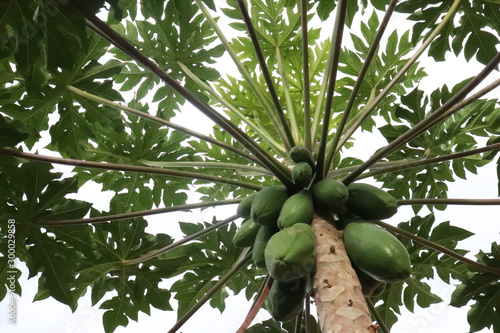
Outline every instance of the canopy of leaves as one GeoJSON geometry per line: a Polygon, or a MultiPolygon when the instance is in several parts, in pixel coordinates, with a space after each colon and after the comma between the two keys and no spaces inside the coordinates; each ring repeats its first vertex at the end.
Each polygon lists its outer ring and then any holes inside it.
{"type": "MultiPolygon", "coordinates": [[[[286,170],[291,163],[275,144],[281,145],[281,125],[268,115],[276,112],[237,1],[185,0],[152,1],[118,0],[69,1],[41,0],[1,0],[0,5],[0,175],[0,277],[7,282],[7,219],[16,219],[17,256],[40,281],[36,301],[51,297],[75,310],[79,299],[90,289],[92,303],[104,309],[103,326],[108,333],[154,308],[172,312],[174,299],[179,320],[226,276],[228,282],[211,297],[209,304],[223,312],[227,296],[243,292],[249,301],[258,293],[265,272],[247,264],[230,277],[243,252],[231,243],[237,225],[230,221],[210,234],[203,234],[219,220],[178,222],[184,238],[200,233],[196,241],[176,246],[174,234],[150,233],[148,221],[140,214],[159,207],[173,207],[187,203],[189,191],[195,190],[204,203],[244,197],[259,187],[279,183],[269,170],[286,170]],[[182,128],[165,125],[185,110],[186,100],[220,115],[246,134],[252,143],[232,137],[224,121],[212,127],[209,141],[182,128]],[[83,185],[91,180],[113,194],[108,210],[98,211],[90,202],[74,199],[83,185]],[[96,13],[132,47],[159,68],[152,72],[97,25],[85,20],[83,13],[89,17],[96,13]],[[73,169],[66,174],[56,171],[52,164],[26,160],[50,155],[63,158],[73,169]],[[223,72],[230,55],[238,58],[240,73],[223,72]],[[147,169],[148,161],[167,163],[173,167],[147,169]],[[90,224],[85,218],[107,217],[108,222],[90,224]],[[161,75],[169,77],[183,86],[166,85],[161,75]],[[165,169],[188,173],[165,175],[165,169]],[[175,279],[171,287],[164,287],[166,279],[175,279]],[[155,254],[139,264],[134,260],[155,254]],[[252,153],[258,148],[261,153],[259,160],[252,153]],[[139,213],[134,217],[122,217],[129,213],[139,213]],[[226,44],[220,34],[230,38],[226,44]],[[193,97],[183,94],[184,87],[193,97]]],[[[328,75],[332,57],[332,42],[320,28],[332,21],[338,3],[325,0],[307,1],[308,72],[304,74],[301,13],[298,0],[245,0],[264,58],[286,118],[304,143],[303,133],[315,120],[319,126],[329,126],[328,141],[332,140],[374,42],[389,0],[349,1],[345,18],[347,38],[353,42],[340,47],[337,81],[328,125],[322,124],[328,75]],[[304,77],[309,79],[311,117],[304,122],[304,77]]],[[[475,173],[496,158],[496,151],[445,162],[413,166],[412,162],[473,150],[488,138],[488,145],[498,144],[500,135],[500,108],[496,99],[478,98],[443,121],[424,131],[390,153],[372,171],[401,162],[401,169],[376,174],[375,179],[397,199],[447,198],[447,183],[466,176],[466,171],[475,173]]],[[[471,304],[468,319],[472,332],[487,328],[500,329],[499,276],[471,270],[463,263],[430,250],[413,241],[401,237],[413,260],[412,277],[392,285],[375,301],[377,311],[389,328],[396,322],[401,306],[411,310],[442,301],[425,281],[438,277],[446,283],[459,280],[450,304],[460,307],[471,304]]],[[[408,31],[387,31],[367,70],[347,120],[348,128],[400,73],[411,56],[445,16],[454,0],[399,1],[395,12],[412,24],[408,31]]],[[[383,97],[361,126],[363,131],[378,131],[390,144],[431,115],[473,79],[427,92],[419,88],[419,81],[430,74],[416,61],[383,97]]],[[[436,61],[445,61],[451,52],[486,65],[497,55],[500,35],[500,5],[492,1],[462,1],[429,47],[429,55],[436,61]]],[[[472,233],[446,222],[436,223],[432,214],[399,224],[400,228],[463,255],[468,251],[457,248],[457,242],[470,237],[472,233]]],[[[356,142],[348,137],[331,164],[337,174],[347,173],[363,161],[349,156],[348,151],[356,142]]],[[[270,320],[250,327],[247,332],[297,332],[294,321],[283,324],[270,320]]],[[[500,268],[499,244],[493,243],[490,253],[479,252],[476,260],[487,266],[500,268]]],[[[320,131],[311,133],[315,155],[319,149],[320,131]]],[[[308,317],[309,332],[320,332],[314,317],[308,317]]],[[[4,299],[8,289],[5,284],[0,285],[0,300],[4,299]]],[[[446,205],[429,204],[428,209],[446,209],[446,205]]],[[[416,215],[423,206],[414,205],[416,215]]]]}

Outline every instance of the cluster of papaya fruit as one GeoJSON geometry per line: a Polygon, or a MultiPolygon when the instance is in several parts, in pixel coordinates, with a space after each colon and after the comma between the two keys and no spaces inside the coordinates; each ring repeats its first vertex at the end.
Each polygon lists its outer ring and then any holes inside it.
{"type": "Polygon", "coordinates": [[[314,173],[315,161],[310,151],[301,146],[295,146],[290,152],[290,157],[295,164],[292,171],[292,178],[297,188],[297,192],[291,193],[282,185],[269,186],[244,198],[237,207],[237,214],[245,220],[234,236],[233,241],[236,247],[253,247],[252,260],[257,267],[265,267],[274,281],[265,303],[266,308],[275,320],[286,321],[295,317],[302,308],[302,303],[307,291],[308,277],[314,268],[316,260],[316,238],[310,225],[315,210],[328,210],[339,218],[336,222],[338,229],[344,229],[344,239],[346,250],[354,263],[365,296],[373,296],[385,287],[385,283],[397,281],[405,278],[409,275],[410,265],[408,253],[402,244],[392,234],[366,220],[389,218],[397,212],[397,203],[394,198],[382,190],[370,185],[354,183],[347,187],[340,181],[333,179],[324,179],[313,184],[312,179],[314,173]]]}
{"type": "Polygon", "coordinates": [[[302,303],[306,293],[307,279],[315,264],[316,258],[316,239],[310,224],[314,211],[312,196],[308,191],[302,190],[290,196],[285,186],[277,185],[267,187],[243,199],[238,206],[237,214],[245,220],[234,236],[233,241],[235,246],[242,247],[253,246],[252,259],[254,264],[258,267],[266,268],[274,282],[264,304],[275,320],[284,321],[292,319],[302,308],[302,303]]]}

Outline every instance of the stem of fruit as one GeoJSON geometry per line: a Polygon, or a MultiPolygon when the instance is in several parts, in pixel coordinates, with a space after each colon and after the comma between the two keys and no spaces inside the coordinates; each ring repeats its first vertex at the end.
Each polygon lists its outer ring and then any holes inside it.
{"type": "Polygon", "coordinates": [[[203,236],[213,231],[230,223],[239,217],[238,215],[234,215],[224,220],[219,222],[218,222],[206,228],[187,236],[180,240],[159,249],[151,251],[135,259],[133,259],[122,261],[122,265],[135,265],[146,261],[159,256],[162,254],[174,249],[188,242],[203,236]]]}
{"type": "MultiPolygon", "coordinates": [[[[496,144],[492,144],[487,146],[472,150],[458,153],[450,154],[442,156],[429,159],[408,161],[400,161],[404,163],[401,163],[390,166],[385,166],[380,169],[364,173],[357,178],[357,180],[370,177],[395,171],[412,168],[420,166],[429,165],[445,161],[458,159],[488,151],[500,149],[500,143],[496,144]]],[[[339,169],[339,171],[345,169],[346,173],[358,167],[348,167],[350,168],[339,169]]],[[[391,163],[389,162],[380,162],[381,167],[383,163],[391,163]]],[[[377,163],[373,165],[377,165],[377,163]]]]}
{"type": "MultiPolygon", "coordinates": [[[[397,138],[388,145],[378,151],[371,157],[354,171],[342,180],[347,185],[356,179],[367,169],[373,164],[393,151],[413,139],[432,125],[436,124],[435,120],[438,119],[444,120],[440,117],[445,113],[450,117],[451,113],[447,112],[452,109],[456,112],[460,109],[455,105],[461,100],[486,78],[488,74],[496,68],[500,62],[500,51],[493,58],[484,68],[481,72],[470,81],[464,87],[437,109],[402,135],[397,138]]],[[[486,90],[491,90],[490,84],[489,86],[483,89],[470,98],[464,101],[459,105],[462,107],[474,101],[486,90]]]]}
{"type": "Polygon", "coordinates": [[[296,143],[300,144],[301,139],[299,130],[296,118],[292,100],[290,95],[289,86],[286,76],[286,73],[283,65],[283,61],[280,49],[277,45],[275,49],[276,53],[278,68],[279,72],[282,79],[282,86],[284,91],[287,108],[287,112],[289,116],[292,134],[293,138],[296,143]]]}
{"type": "Polygon", "coordinates": [[[301,333],[302,331],[302,324],[303,308],[296,317],[295,324],[295,328],[294,333],[301,333]]]}
{"type": "Polygon", "coordinates": [[[140,211],[116,214],[101,216],[79,219],[50,220],[50,216],[46,216],[43,220],[34,221],[40,225],[45,226],[49,225],[54,226],[59,226],[74,225],[104,222],[120,220],[124,219],[148,216],[158,214],[189,210],[198,208],[211,207],[240,203],[241,199],[230,199],[228,200],[224,200],[207,202],[203,202],[191,204],[186,204],[140,211]]]}
{"type": "Polygon", "coordinates": [[[106,170],[120,171],[140,173],[151,174],[166,175],[174,177],[193,179],[199,179],[243,187],[258,190],[262,188],[262,186],[246,182],[231,179],[223,177],[219,177],[200,173],[159,168],[121,164],[98,162],[48,156],[22,152],[15,150],[3,148],[0,148],[0,155],[4,155],[35,161],[46,163],[52,163],[87,168],[106,170]]]}
{"type": "Polygon", "coordinates": [[[233,169],[236,173],[236,171],[243,170],[262,175],[273,176],[273,175],[269,170],[259,167],[251,166],[243,164],[206,161],[190,161],[182,162],[184,161],[167,162],[157,161],[139,160],[139,162],[148,166],[154,167],[171,168],[183,168],[187,167],[198,168],[214,168],[233,169]]]}
{"type": "Polygon", "coordinates": [[[325,219],[316,214],[311,222],[317,241],[317,263],[313,289],[321,332],[352,333],[376,333],[376,328],[372,323],[370,313],[362,293],[361,286],[347,254],[343,243],[342,232],[338,230],[325,219]]]}
{"type": "Polygon", "coordinates": [[[391,0],[385,15],[377,31],[377,33],[371,45],[352,91],[349,98],[348,103],[336,130],[334,137],[330,142],[326,157],[325,168],[325,178],[335,157],[338,152],[337,147],[346,123],[351,111],[368,69],[375,54],[391,17],[398,0],[391,0]]]}
{"type": "Polygon", "coordinates": [[[247,126],[251,129],[261,137],[279,154],[286,158],[287,154],[283,146],[282,146],[274,140],[267,130],[258,126],[251,121],[246,117],[235,107],[220,95],[213,89],[207,84],[201,80],[181,61],[177,61],[177,63],[188,77],[189,77],[218,101],[227,108],[238,118],[247,124],[247,126]]]}
{"type": "Polygon", "coordinates": [[[301,0],[300,6],[301,14],[302,42],[302,56],[304,84],[303,90],[304,112],[304,146],[312,152],[311,135],[311,121],[310,98],[310,90],[309,67],[309,57],[308,34],[308,25],[307,8],[308,0],[301,0]]]}
{"type": "Polygon", "coordinates": [[[255,318],[257,314],[262,306],[269,293],[271,287],[274,281],[274,279],[267,274],[262,286],[257,295],[243,323],[238,329],[235,333],[244,333],[250,325],[255,318]]]}
{"type": "Polygon", "coordinates": [[[201,0],[195,0],[197,5],[209,23],[212,27],[237,67],[240,73],[249,85],[254,93],[260,101],[269,118],[273,124],[287,151],[291,149],[290,143],[288,142],[286,134],[283,127],[281,126],[280,122],[268,101],[248,71],[239,59],[236,53],[218,25],[217,23],[201,0]]]}
{"type": "Polygon", "coordinates": [[[370,311],[375,318],[379,327],[382,331],[384,333],[389,333],[389,331],[382,318],[378,313],[373,303],[370,298],[366,297],[365,299],[366,301],[370,311]]]}
{"type": "Polygon", "coordinates": [[[365,107],[359,117],[349,128],[345,134],[340,140],[337,149],[340,149],[345,143],[359,127],[363,121],[367,118],[380,102],[390,91],[405,74],[410,67],[412,66],[440,32],[447,23],[452,19],[461,0],[455,0],[446,14],[441,21],[430,34],[413,56],[409,59],[401,69],[389,83],[380,93],[375,99],[374,101],[365,107]]]}
{"type": "Polygon", "coordinates": [[[286,137],[291,148],[295,145],[294,139],[290,127],[282,109],[279,100],[276,90],[274,86],[272,78],[268,68],[258,40],[256,32],[251,21],[251,19],[245,4],[243,0],[236,0],[239,7],[250,38],[259,62],[261,68],[262,74],[264,78],[266,83],[278,116],[285,133],[286,137]]]}
{"type": "Polygon", "coordinates": [[[479,271],[489,273],[500,276],[500,269],[488,266],[472,260],[465,257],[457,253],[439,245],[431,241],[429,241],[419,236],[413,234],[409,232],[393,226],[384,222],[376,220],[371,220],[369,221],[380,226],[390,231],[394,232],[423,245],[440,252],[448,256],[457,260],[465,263],[479,271]]]}
{"type": "Polygon", "coordinates": [[[398,205],[436,205],[440,204],[451,205],[500,205],[500,199],[469,199],[447,198],[426,198],[424,199],[411,199],[397,200],[398,205]]]}
{"type": "Polygon", "coordinates": [[[321,136],[316,167],[316,172],[314,177],[316,181],[323,179],[326,173],[325,169],[325,158],[326,146],[328,139],[329,126],[331,118],[333,98],[335,88],[338,66],[340,56],[345,20],[348,0],[340,0],[338,3],[335,23],[334,28],[334,51],[332,61],[332,65],[330,69],[328,80],[328,86],[325,105],[325,110],[323,115],[323,119],[321,136]]]}
{"type": "Polygon", "coordinates": [[[258,158],[265,166],[269,168],[282,183],[288,188],[295,188],[291,178],[290,171],[278,161],[270,155],[252,139],[237,126],[223,116],[171,77],[157,65],[129,43],[129,42],[105,23],[76,2],[72,3],[77,12],[86,18],[88,26],[119,49],[159,77],[163,82],[167,84],[175,90],[201,112],[227,132],[258,158]]]}
{"type": "Polygon", "coordinates": [[[67,84],[66,89],[69,91],[87,99],[109,106],[115,109],[123,111],[155,122],[180,131],[192,136],[211,143],[234,153],[242,156],[251,161],[261,165],[262,163],[255,157],[237,148],[215,139],[187,128],[150,114],[130,107],[128,106],[113,102],[90,93],[89,93],[67,84]]]}
{"type": "Polygon", "coordinates": [[[305,333],[312,333],[314,332],[311,332],[310,321],[310,302],[309,297],[310,299],[309,293],[308,295],[306,295],[304,302],[305,300],[305,333]]]}
{"type": "Polygon", "coordinates": [[[177,331],[185,322],[191,318],[194,313],[202,306],[217,292],[240,270],[249,260],[251,258],[251,254],[247,254],[232,266],[230,271],[226,274],[195,304],[186,312],[182,318],[178,320],[174,326],[167,333],[173,333],[177,331]]]}

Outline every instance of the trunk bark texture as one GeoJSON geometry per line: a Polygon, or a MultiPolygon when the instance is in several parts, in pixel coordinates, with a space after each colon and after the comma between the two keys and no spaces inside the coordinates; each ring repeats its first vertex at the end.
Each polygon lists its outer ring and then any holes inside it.
{"type": "Polygon", "coordinates": [[[313,289],[320,327],[323,333],[376,333],[378,327],[372,323],[370,312],[363,296],[360,283],[352,266],[344,247],[342,232],[338,230],[323,217],[316,214],[313,219],[312,226],[317,239],[317,265],[313,289]]]}

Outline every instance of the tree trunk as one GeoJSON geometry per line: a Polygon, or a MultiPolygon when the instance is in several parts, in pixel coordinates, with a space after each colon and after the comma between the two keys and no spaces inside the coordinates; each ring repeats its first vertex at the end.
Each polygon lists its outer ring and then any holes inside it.
{"type": "Polygon", "coordinates": [[[319,324],[323,333],[377,333],[377,326],[372,323],[371,316],[361,290],[361,286],[345,250],[343,241],[342,232],[338,230],[323,217],[316,214],[313,219],[312,226],[317,239],[317,265],[313,291],[318,314],[319,324]]]}

